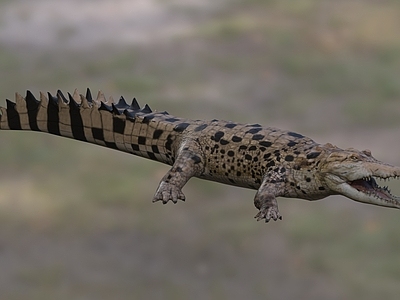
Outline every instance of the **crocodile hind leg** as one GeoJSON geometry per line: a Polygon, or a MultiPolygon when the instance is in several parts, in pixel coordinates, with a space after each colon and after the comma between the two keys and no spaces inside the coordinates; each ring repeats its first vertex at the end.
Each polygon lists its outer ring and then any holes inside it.
{"type": "Polygon", "coordinates": [[[174,204],[179,200],[185,201],[185,197],[181,189],[191,177],[200,175],[203,171],[204,167],[203,160],[200,155],[198,155],[199,152],[191,150],[188,148],[184,148],[178,155],[172,167],[163,178],[160,183],[153,199],[153,202],[162,201],[164,205],[171,200],[174,204]]]}

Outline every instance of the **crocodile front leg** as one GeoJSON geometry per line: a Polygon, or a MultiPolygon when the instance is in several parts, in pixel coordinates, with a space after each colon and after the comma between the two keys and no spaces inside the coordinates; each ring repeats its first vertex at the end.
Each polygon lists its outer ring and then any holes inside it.
{"type": "Polygon", "coordinates": [[[255,217],[259,221],[265,218],[265,222],[269,222],[272,218],[275,221],[279,219],[282,220],[282,216],[280,215],[276,198],[277,193],[272,192],[277,188],[270,185],[272,184],[266,182],[265,178],[257,192],[254,199],[254,205],[259,211],[255,217]]]}
{"type": "Polygon", "coordinates": [[[164,205],[171,200],[174,204],[179,200],[185,201],[185,196],[181,190],[186,183],[191,177],[200,175],[204,169],[204,163],[196,144],[194,147],[196,149],[191,149],[188,147],[184,147],[179,153],[172,167],[163,178],[159,185],[152,202],[162,201],[164,205]]]}

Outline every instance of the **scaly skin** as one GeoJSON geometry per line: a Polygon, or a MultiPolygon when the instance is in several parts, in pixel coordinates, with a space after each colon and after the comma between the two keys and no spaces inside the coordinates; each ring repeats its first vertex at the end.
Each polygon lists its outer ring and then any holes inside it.
{"type": "Polygon", "coordinates": [[[116,104],[112,99],[106,100],[103,94],[99,93],[97,99],[93,99],[89,90],[84,97],[76,91],[67,98],[58,90],[56,97],[41,94],[39,101],[28,91],[26,97],[16,94],[16,103],[7,100],[7,108],[1,108],[0,129],[40,131],[101,145],[171,165],[172,167],[162,179],[153,199],[165,203],[186,199],[181,189],[192,176],[204,179],[257,190],[253,203],[259,211],[255,219],[267,221],[281,219],[276,198],[280,197],[299,198],[310,200],[322,199],[330,195],[340,194],[357,201],[388,207],[400,208],[400,198],[392,195],[386,187],[382,188],[377,185],[374,178],[385,179],[400,177],[400,168],[383,163],[375,159],[368,150],[360,151],[353,149],[343,150],[329,144],[322,145],[298,133],[262,126],[258,124],[242,124],[217,120],[207,121],[196,121],[174,117],[165,112],[153,112],[147,105],[141,109],[135,99],[130,106],[121,98],[116,104]]]}

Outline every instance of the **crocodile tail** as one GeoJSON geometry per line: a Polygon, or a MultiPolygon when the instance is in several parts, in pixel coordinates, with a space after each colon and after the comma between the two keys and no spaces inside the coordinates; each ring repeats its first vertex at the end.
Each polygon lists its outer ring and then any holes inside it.
{"type": "Polygon", "coordinates": [[[135,98],[129,106],[122,96],[117,103],[112,98],[106,99],[103,93],[99,92],[96,99],[92,98],[91,91],[87,89],[86,95],[79,94],[76,89],[72,95],[69,92],[66,98],[60,90],[55,95],[40,93],[40,100],[37,100],[31,92],[27,91],[25,98],[17,93],[14,102],[6,99],[6,108],[0,106],[0,130],[24,130],[39,131],[84,141],[132,153],[132,150],[127,145],[131,144],[131,134],[136,118],[142,119],[153,112],[147,104],[141,109],[135,98]]]}

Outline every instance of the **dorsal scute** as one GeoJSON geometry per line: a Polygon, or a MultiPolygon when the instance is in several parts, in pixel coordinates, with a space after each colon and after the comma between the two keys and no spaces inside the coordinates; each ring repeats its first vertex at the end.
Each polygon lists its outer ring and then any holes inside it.
{"type": "Polygon", "coordinates": [[[15,107],[16,105],[17,104],[12,101],[8,99],[6,99],[6,106],[7,110],[13,110],[15,107]]]}
{"type": "Polygon", "coordinates": [[[87,88],[86,93],[86,97],[85,97],[89,103],[92,103],[93,101],[92,95],[90,90],[91,89],[87,88]]]}
{"type": "Polygon", "coordinates": [[[72,95],[72,97],[76,103],[81,104],[81,98],[79,93],[77,89],[75,89],[72,95]]]}
{"type": "Polygon", "coordinates": [[[28,90],[27,91],[26,95],[25,100],[26,101],[28,110],[36,110],[38,108],[40,101],[38,101],[32,93],[28,90]]]}
{"type": "Polygon", "coordinates": [[[121,109],[123,110],[129,108],[129,106],[126,102],[123,96],[122,95],[119,99],[118,103],[115,104],[116,107],[121,110],[121,109]]]}
{"type": "Polygon", "coordinates": [[[114,103],[115,102],[113,97],[111,95],[108,99],[107,104],[110,105],[114,103]]]}
{"type": "Polygon", "coordinates": [[[61,90],[58,90],[57,93],[58,102],[60,102],[61,99],[64,104],[68,104],[69,101],[68,100],[64,95],[61,90]]]}
{"type": "Polygon", "coordinates": [[[22,95],[18,93],[16,93],[15,96],[15,105],[16,103],[15,107],[17,111],[21,110],[22,109],[26,106],[26,101],[22,95]]]}
{"type": "MultiPolygon", "coordinates": [[[[27,90],[25,98],[16,92],[15,103],[7,99],[7,107],[18,111],[18,107],[26,107],[30,111],[38,110],[40,106],[47,107],[49,104],[58,110],[61,108],[65,109],[68,108],[75,111],[78,111],[86,109],[96,109],[106,111],[118,116],[125,115],[127,119],[134,120],[138,114],[140,115],[153,113],[152,109],[147,104],[141,108],[136,98],[133,98],[132,102],[129,106],[122,95],[116,103],[111,96],[108,101],[102,91],[99,91],[95,100],[92,96],[91,90],[87,88],[85,95],[79,93],[76,88],[72,94],[68,92],[66,97],[60,89],[54,95],[48,92],[47,95],[41,92],[39,100],[35,98],[35,97],[31,91],[27,90]]],[[[169,114],[166,112],[160,112],[160,114],[169,114]]]]}
{"type": "Polygon", "coordinates": [[[46,96],[43,92],[40,92],[40,104],[38,104],[46,108],[47,108],[48,104],[48,102],[49,102],[47,97],[46,96]]]}
{"type": "Polygon", "coordinates": [[[130,108],[133,110],[140,110],[140,106],[137,100],[135,99],[137,98],[133,98],[130,108]]]}
{"type": "Polygon", "coordinates": [[[70,109],[79,110],[80,104],[77,103],[74,98],[70,93],[68,93],[69,101],[69,106],[72,108],[70,109]]]}
{"type": "Polygon", "coordinates": [[[49,104],[51,104],[53,106],[58,108],[58,98],[54,96],[49,92],[47,93],[48,95],[49,104]]]}
{"type": "Polygon", "coordinates": [[[97,98],[96,96],[96,101],[101,102],[105,102],[103,103],[107,102],[104,94],[102,91],[98,91],[97,98]]]}
{"type": "Polygon", "coordinates": [[[101,102],[100,105],[99,110],[104,110],[110,112],[114,111],[113,110],[112,106],[110,106],[106,104],[104,103],[106,102],[101,102]]]}
{"type": "Polygon", "coordinates": [[[85,109],[90,108],[91,106],[91,104],[84,95],[80,94],[81,103],[81,107],[85,109]]]}
{"type": "Polygon", "coordinates": [[[144,109],[139,110],[143,113],[152,113],[152,111],[150,107],[146,104],[143,108],[144,109]]]}
{"type": "Polygon", "coordinates": [[[121,113],[114,103],[111,104],[113,113],[117,115],[121,115],[121,113]]]}

